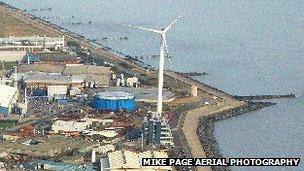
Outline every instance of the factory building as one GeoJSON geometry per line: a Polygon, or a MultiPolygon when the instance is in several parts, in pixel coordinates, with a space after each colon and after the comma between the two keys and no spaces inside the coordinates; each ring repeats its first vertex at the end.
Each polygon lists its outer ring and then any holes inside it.
{"type": "Polygon", "coordinates": [[[92,104],[92,107],[97,110],[108,110],[115,111],[119,110],[134,111],[136,107],[136,104],[134,95],[128,92],[120,91],[104,91],[106,92],[101,92],[96,94],[91,104],[92,104]]]}
{"type": "Polygon", "coordinates": [[[34,73],[30,73],[32,74],[28,74],[24,79],[24,81],[27,87],[40,88],[46,88],[50,86],[56,85],[60,85],[70,87],[76,87],[80,88],[83,87],[84,83],[84,79],[80,76],[66,76],[55,74],[50,74],[34,73]]]}
{"type": "Polygon", "coordinates": [[[59,65],[43,64],[32,64],[30,65],[23,65],[19,66],[18,71],[18,73],[29,73],[33,72],[50,73],[56,73],[61,74],[63,71],[65,67],[66,66],[59,65]]]}
{"type": "Polygon", "coordinates": [[[93,87],[109,87],[111,72],[111,68],[109,67],[98,66],[90,65],[74,65],[70,66],[66,66],[62,73],[64,74],[62,75],[79,75],[83,76],[84,79],[88,86],[93,87]]]}
{"type": "Polygon", "coordinates": [[[150,150],[142,152],[138,152],[127,150],[119,150],[112,152],[108,153],[108,157],[107,158],[103,158],[100,160],[101,164],[101,171],[107,171],[105,170],[116,171],[122,171],[131,169],[135,171],[150,170],[150,171],[157,170],[164,170],[171,171],[173,168],[170,166],[141,166],[141,159],[144,158],[168,158],[168,156],[167,152],[163,151],[150,151],[150,150]]]}
{"type": "Polygon", "coordinates": [[[16,87],[13,87],[5,85],[0,85],[0,114],[5,117],[9,115],[11,113],[13,106],[16,102],[18,97],[18,91],[16,87]]]}
{"type": "Polygon", "coordinates": [[[28,37],[19,37],[9,36],[11,37],[1,38],[0,39],[0,49],[13,50],[24,50],[29,51],[42,50],[46,48],[50,49],[54,49],[56,50],[61,49],[65,47],[65,40],[64,36],[60,37],[48,37],[44,36],[42,37],[38,36],[28,37]]]}
{"type": "MultiPolygon", "coordinates": [[[[71,65],[65,66],[61,65],[41,64],[34,64],[30,65],[23,65],[18,68],[19,75],[33,75],[33,73],[53,73],[48,75],[53,75],[55,72],[59,78],[54,80],[66,79],[67,81],[69,76],[72,79],[76,78],[81,79],[82,82],[81,85],[79,84],[74,85],[76,86],[70,85],[70,87],[77,87],[79,88],[84,86],[93,88],[94,87],[109,87],[110,83],[110,79],[111,69],[110,67],[106,67],[90,65],[71,65]]],[[[44,85],[46,88],[46,84],[45,79],[40,79],[34,80],[37,82],[32,84],[40,83],[36,81],[42,81],[40,84],[44,85]]],[[[54,82],[55,81],[51,81],[51,82],[53,86],[54,82]]],[[[32,79],[36,76],[29,77],[32,79]]],[[[62,83],[58,83],[60,84],[54,84],[57,85],[61,85],[62,83]]]]}

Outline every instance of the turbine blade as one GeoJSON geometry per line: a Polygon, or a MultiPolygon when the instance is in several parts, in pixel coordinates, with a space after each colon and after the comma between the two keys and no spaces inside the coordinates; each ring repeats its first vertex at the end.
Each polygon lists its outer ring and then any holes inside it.
{"type": "Polygon", "coordinates": [[[180,14],[169,26],[164,29],[164,32],[167,32],[172,26],[175,22],[181,18],[182,14],[180,14]]]}
{"type": "Polygon", "coordinates": [[[133,28],[135,28],[140,29],[152,32],[161,34],[161,31],[153,29],[151,29],[143,27],[130,25],[126,25],[133,28]]]}

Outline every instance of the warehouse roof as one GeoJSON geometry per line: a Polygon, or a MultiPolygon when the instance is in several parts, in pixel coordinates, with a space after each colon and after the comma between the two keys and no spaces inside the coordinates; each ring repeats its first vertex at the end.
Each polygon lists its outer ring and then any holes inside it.
{"type": "Polygon", "coordinates": [[[57,74],[48,74],[34,73],[26,76],[25,81],[26,84],[35,83],[55,84],[64,84],[79,83],[83,83],[84,81],[84,79],[78,76],[65,76],[57,74]]]}
{"type": "Polygon", "coordinates": [[[109,67],[100,66],[90,65],[78,65],[76,66],[66,66],[63,72],[64,75],[79,75],[84,74],[101,75],[109,75],[111,71],[111,68],[109,67]]]}
{"type": "Polygon", "coordinates": [[[123,91],[105,91],[103,92],[97,93],[97,97],[101,99],[117,100],[120,99],[133,99],[134,97],[134,95],[129,92],[123,91]]]}
{"type": "Polygon", "coordinates": [[[17,93],[17,88],[15,87],[13,87],[5,85],[0,85],[0,106],[5,107],[9,107],[9,106],[13,100],[15,96],[17,93]]]}
{"type": "Polygon", "coordinates": [[[118,150],[108,154],[109,159],[110,169],[124,169],[122,168],[128,169],[126,168],[135,169],[144,169],[155,170],[159,169],[164,170],[171,170],[173,169],[169,166],[165,166],[143,167],[141,165],[141,159],[144,158],[149,158],[153,157],[158,158],[168,158],[168,154],[166,152],[160,151],[150,151],[150,150],[142,152],[141,153],[128,150],[118,150]]]}
{"type": "Polygon", "coordinates": [[[22,73],[27,72],[37,72],[54,73],[62,73],[64,69],[64,66],[60,65],[41,64],[32,64],[30,65],[22,65],[18,68],[18,72],[22,73]]]}
{"type": "Polygon", "coordinates": [[[110,76],[108,75],[96,75],[86,74],[81,75],[83,76],[86,82],[94,82],[99,85],[104,85],[104,87],[108,87],[110,82],[110,76]]]}
{"type": "Polygon", "coordinates": [[[67,66],[50,64],[32,64],[30,65],[21,65],[19,68],[18,72],[22,72],[20,73],[27,72],[37,72],[56,73],[61,73],[64,75],[90,75],[105,76],[109,77],[109,76],[111,72],[111,68],[109,67],[98,66],[92,65],[71,65],[67,66]]]}

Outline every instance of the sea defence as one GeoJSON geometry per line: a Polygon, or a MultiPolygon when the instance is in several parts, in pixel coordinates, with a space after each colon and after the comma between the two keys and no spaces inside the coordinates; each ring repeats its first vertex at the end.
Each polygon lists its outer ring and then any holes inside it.
{"type": "Polygon", "coordinates": [[[286,98],[294,98],[296,97],[295,94],[291,93],[287,94],[279,95],[258,95],[242,96],[233,96],[237,99],[240,100],[252,101],[253,100],[260,100],[271,99],[286,98]]]}
{"type": "MultiPolygon", "coordinates": [[[[222,99],[219,103],[212,105],[202,106],[188,111],[181,117],[180,132],[185,140],[186,145],[190,152],[191,157],[195,157],[200,158],[207,157],[207,155],[203,148],[198,135],[196,133],[197,128],[199,124],[200,117],[211,115],[217,113],[228,110],[234,109],[247,104],[247,102],[237,100],[231,95],[208,85],[199,82],[190,78],[171,71],[164,71],[165,78],[169,78],[172,80],[183,89],[187,88],[182,85],[186,85],[188,88],[192,86],[197,86],[199,93],[201,93],[216,97],[222,99]]],[[[137,64],[133,61],[126,58],[122,58],[113,54],[105,47],[99,47],[89,40],[81,36],[71,32],[63,28],[50,23],[27,13],[3,3],[0,3],[0,10],[4,11],[9,14],[36,27],[42,28],[47,32],[54,32],[65,36],[66,39],[74,41],[78,43],[82,46],[88,48],[91,52],[101,56],[109,62],[115,65],[122,63],[127,66],[129,70],[135,71],[140,74],[144,74],[148,77],[157,77],[157,72],[152,69],[148,69],[137,64]]],[[[211,167],[198,167],[197,169],[201,171],[206,170],[212,170],[211,167]]]]}

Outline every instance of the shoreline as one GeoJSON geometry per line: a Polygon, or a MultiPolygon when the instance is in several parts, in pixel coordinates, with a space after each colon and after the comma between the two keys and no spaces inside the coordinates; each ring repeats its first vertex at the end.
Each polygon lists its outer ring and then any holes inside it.
{"type": "MultiPolygon", "coordinates": [[[[196,133],[199,138],[202,147],[206,153],[206,157],[211,158],[225,158],[221,153],[219,146],[219,145],[214,134],[214,127],[215,129],[214,123],[221,120],[225,120],[239,115],[245,114],[249,112],[255,111],[269,106],[275,105],[275,103],[267,102],[249,102],[247,104],[237,108],[231,109],[210,115],[200,117],[199,122],[196,133]]],[[[227,166],[212,166],[212,170],[216,170],[215,171],[219,170],[230,171],[231,169],[227,166]]]]}
{"type": "MultiPolygon", "coordinates": [[[[204,144],[201,143],[201,135],[196,133],[201,127],[201,118],[223,118],[223,116],[218,116],[218,114],[224,114],[229,117],[236,116],[236,114],[229,116],[229,111],[238,111],[244,113],[251,110],[250,109],[249,105],[255,102],[247,102],[236,99],[234,96],[215,87],[182,75],[172,71],[165,71],[164,76],[173,81],[176,85],[174,85],[183,89],[187,89],[194,85],[197,86],[200,93],[218,97],[222,100],[218,105],[202,106],[187,111],[178,118],[182,123],[178,131],[179,135],[175,137],[176,141],[182,140],[183,146],[190,153],[190,157],[209,157],[210,153],[209,149],[204,149],[204,144]]],[[[110,51],[108,47],[101,45],[101,47],[96,46],[95,43],[84,37],[54,24],[36,17],[10,5],[4,3],[0,4],[0,9],[15,17],[16,18],[26,22],[36,27],[43,29],[47,32],[54,32],[60,34],[65,35],[68,40],[72,40],[89,49],[100,57],[115,65],[117,65],[125,69],[134,74],[145,74],[147,79],[157,77],[157,70],[146,68],[136,63],[136,61],[132,58],[123,58],[110,51]],[[122,64],[126,65],[130,68],[125,68],[122,64]]],[[[198,167],[198,170],[211,170],[211,167],[198,167]]],[[[209,141],[207,145],[211,145],[209,141]]],[[[212,130],[211,126],[210,130],[212,130]]]]}

